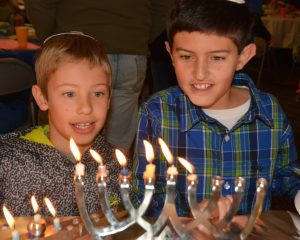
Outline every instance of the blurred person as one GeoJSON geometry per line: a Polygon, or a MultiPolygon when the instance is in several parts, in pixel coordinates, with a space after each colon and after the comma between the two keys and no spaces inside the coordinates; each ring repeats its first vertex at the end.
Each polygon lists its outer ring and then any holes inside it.
{"type": "Polygon", "coordinates": [[[0,0],[0,21],[3,22],[9,22],[10,16],[13,11],[13,5],[10,0],[0,0]]]}

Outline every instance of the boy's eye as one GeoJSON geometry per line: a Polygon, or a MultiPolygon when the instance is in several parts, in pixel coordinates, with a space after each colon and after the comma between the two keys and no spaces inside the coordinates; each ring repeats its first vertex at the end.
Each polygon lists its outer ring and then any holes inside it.
{"type": "Polygon", "coordinates": [[[66,92],[62,94],[65,96],[68,97],[72,97],[76,94],[73,92],[66,92]]]}
{"type": "Polygon", "coordinates": [[[94,91],[93,96],[98,97],[104,96],[106,94],[103,92],[98,91],[100,92],[95,92],[94,91]]]}
{"type": "Polygon", "coordinates": [[[220,61],[225,60],[225,57],[217,56],[211,56],[210,59],[214,61],[220,61]]]}
{"type": "Polygon", "coordinates": [[[189,55],[180,55],[180,59],[185,60],[190,60],[192,57],[189,55]]]}

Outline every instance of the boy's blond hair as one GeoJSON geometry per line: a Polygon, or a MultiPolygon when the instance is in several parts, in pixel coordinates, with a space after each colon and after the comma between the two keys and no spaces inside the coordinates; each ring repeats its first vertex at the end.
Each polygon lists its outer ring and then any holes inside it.
{"type": "Polygon", "coordinates": [[[93,38],[87,35],[80,33],[64,33],[53,36],[45,40],[39,53],[36,59],[35,66],[37,84],[41,89],[43,94],[47,99],[47,84],[50,77],[58,68],[62,63],[86,61],[90,64],[91,67],[99,66],[101,68],[106,72],[109,81],[108,83],[110,87],[111,83],[111,68],[107,57],[99,43],[93,38]]]}

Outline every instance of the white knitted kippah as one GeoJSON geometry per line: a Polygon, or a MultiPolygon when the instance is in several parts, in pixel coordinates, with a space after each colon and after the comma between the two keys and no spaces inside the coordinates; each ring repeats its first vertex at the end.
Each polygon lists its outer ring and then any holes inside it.
{"type": "Polygon", "coordinates": [[[43,44],[47,42],[49,40],[57,36],[66,35],[79,35],[83,36],[88,37],[96,41],[97,41],[96,39],[89,35],[83,33],[79,31],[70,31],[68,32],[63,32],[52,35],[46,38],[43,42],[43,44]]]}
{"type": "Polygon", "coordinates": [[[234,2],[240,4],[244,4],[246,2],[243,0],[226,0],[229,1],[234,2]]]}

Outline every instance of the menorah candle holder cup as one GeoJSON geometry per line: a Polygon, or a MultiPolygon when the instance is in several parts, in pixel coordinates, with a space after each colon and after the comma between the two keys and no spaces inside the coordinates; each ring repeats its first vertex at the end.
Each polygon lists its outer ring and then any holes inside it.
{"type": "Polygon", "coordinates": [[[31,237],[43,237],[46,230],[46,221],[43,219],[42,219],[38,222],[33,221],[35,220],[30,221],[30,222],[27,227],[28,232],[31,237]]]}

